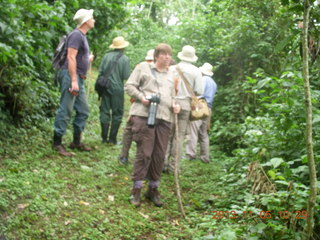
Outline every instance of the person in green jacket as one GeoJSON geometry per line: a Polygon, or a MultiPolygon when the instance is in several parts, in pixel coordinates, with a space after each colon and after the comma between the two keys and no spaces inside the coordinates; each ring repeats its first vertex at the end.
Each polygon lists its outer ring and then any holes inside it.
{"type": "Polygon", "coordinates": [[[101,132],[102,142],[114,144],[117,144],[117,134],[122,120],[124,108],[124,80],[128,79],[130,75],[130,69],[129,58],[123,54],[125,48],[129,45],[129,41],[125,41],[123,37],[120,36],[113,39],[113,43],[108,47],[114,49],[113,51],[107,53],[104,57],[100,66],[99,74],[105,74],[109,73],[109,81],[108,88],[105,94],[101,97],[100,114],[101,132]],[[111,128],[109,133],[109,127],[111,128]]]}

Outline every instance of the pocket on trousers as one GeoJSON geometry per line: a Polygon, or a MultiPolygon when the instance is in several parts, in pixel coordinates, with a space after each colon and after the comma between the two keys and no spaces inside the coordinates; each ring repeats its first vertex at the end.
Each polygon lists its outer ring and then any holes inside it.
{"type": "Polygon", "coordinates": [[[132,128],[131,126],[131,130],[133,135],[133,140],[136,142],[140,142],[142,138],[142,129],[143,127],[146,123],[140,118],[136,116],[131,116],[129,121],[130,121],[132,128]]]}

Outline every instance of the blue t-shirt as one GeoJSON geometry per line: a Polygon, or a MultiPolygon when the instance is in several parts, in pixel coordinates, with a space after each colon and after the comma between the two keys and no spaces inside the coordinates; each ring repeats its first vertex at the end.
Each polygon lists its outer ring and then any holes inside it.
{"type": "MultiPolygon", "coordinates": [[[[67,48],[73,48],[78,50],[78,53],[76,57],[77,65],[77,73],[80,74],[86,75],[89,64],[89,51],[90,53],[88,42],[86,36],[80,30],[76,29],[69,34],[67,42],[67,48]]],[[[67,70],[68,66],[68,61],[66,57],[66,60],[62,68],[67,70]]]]}

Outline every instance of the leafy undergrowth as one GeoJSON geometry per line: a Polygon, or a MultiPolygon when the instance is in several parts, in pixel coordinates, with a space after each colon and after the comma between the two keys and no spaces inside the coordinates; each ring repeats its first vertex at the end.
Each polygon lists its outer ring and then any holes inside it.
{"type": "MultiPolygon", "coordinates": [[[[287,228],[287,219],[262,219],[258,212],[263,209],[254,209],[257,198],[250,193],[250,185],[245,177],[247,170],[235,158],[225,157],[215,146],[211,146],[212,163],[208,164],[197,161],[182,160],[182,171],[180,182],[187,219],[182,219],[179,210],[175,193],[174,179],[172,175],[163,174],[160,190],[165,207],[159,208],[142,198],[142,207],[133,208],[128,201],[132,185],[131,177],[133,160],[135,151],[135,143],[130,151],[130,165],[120,166],[117,161],[122,145],[110,146],[101,143],[97,95],[90,93],[91,113],[84,136],[84,141],[96,149],[92,152],[76,152],[76,156],[68,158],[58,156],[51,148],[53,118],[41,127],[27,130],[21,129],[0,144],[2,156],[0,163],[0,212],[2,221],[0,223],[0,238],[15,239],[153,239],[301,239],[299,234],[287,228]],[[219,217],[215,211],[223,212],[224,217],[219,217]],[[231,210],[239,216],[233,220],[231,210]],[[245,211],[249,212],[247,216],[243,216],[245,211]],[[227,210],[231,214],[226,217],[227,210]],[[252,210],[253,216],[249,215],[252,210]]],[[[71,139],[70,129],[64,140],[67,146],[71,139]]],[[[125,115],[122,127],[125,125],[125,115]]],[[[129,106],[127,103],[126,114],[129,106]]]]}
{"type": "MultiPolygon", "coordinates": [[[[132,163],[127,166],[120,166],[117,161],[121,146],[108,146],[101,143],[97,134],[93,139],[86,134],[87,142],[97,148],[94,152],[87,153],[77,152],[75,157],[69,158],[59,157],[51,148],[49,142],[38,142],[36,147],[33,143],[27,151],[23,151],[11,158],[8,157],[1,161],[0,193],[1,197],[0,203],[2,219],[1,230],[8,239],[190,239],[190,236],[202,235],[203,233],[195,234],[194,228],[198,223],[194,221],[191,226],[180,217],[174,190],[173,175],[164,175],[161,182],[161,191],[165,205],[161,208],[157,208],[143,199],[142,207],[137,209],[128,204],[128,199],[132,185],[130,177],[132,170],[132,163]]],[[[214,162],[209,165],[205,165],[200,162],[183,162],[184,173],[181,178],[181,183],[187,214],[191,213],[198,218],[207,214],[204,204],[219,175],[218,165],[214,162]]],[[[134,148],[130,153],[134,155],[134,148]]],[[[209,217],[206,221],[212,221],[209,217]]]]}
{"type": "MultiPolygon", "coordinates": [[[[41,129],[35,128],[26,131],[21,129],[0,144],[2,156],[0,163],[0,212],[2,220],[0,224],[0,235],[10,239],[190,239],[207,235],[207,228],[197,227],[202,223],[212,223],[211,214],[207,209],[210,205],[209,198],[215,188],[215,184],[222,174],[219,162],[223,161],[214,153],[214,161],[209,164],[205,164],[199,161],[182,161],[183,172],[181,180],[182,193],[186,211],[191,223],[182,219],[180,215],[175,193],[174,179],[172,175],[163,175],[161,182],[160,190],[164,204],[164,208],[157,208],[142,197],[142,206],[137,209],[129,205],[128,200],[132,185],[131,177],[135,146],[130,151],[130,164],[126,166],[118,165],[118,158],[122,145],[110,146],[101,143],[97,95],[90,92],[91,113],[84,136],[84,142],[96,148],[93,152],[75,152],[76,156],[68,158],[59,156],[51,147],[53,119],[42,125],[41,129]]],[[[68,132],[63,140],[66,146],[71,140],[71,123],[68,132]]]]}

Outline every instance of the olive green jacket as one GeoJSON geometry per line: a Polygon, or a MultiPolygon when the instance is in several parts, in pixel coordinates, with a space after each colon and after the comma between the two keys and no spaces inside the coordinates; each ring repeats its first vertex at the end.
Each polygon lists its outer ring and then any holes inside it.
{"type": "MultiPolygon", "coordinates": [[[[112,95],[115,94],[120,91],[124,92],[124,81],[128,79],[130,75],[130,65],[129,58],[125,55],[123,54],[118,60],[116,64],[113,68],[111,74],[109,78],[110,83],[109,81],[108,93],[112,95]]],[[[113,50],[105,55],[103,58],[102,62],[99,69],[99,75],[102,74],[106,74],[110,68],[114,65],[113,62],[115,62],[120,51],[118,50],[113,50]]]]}

